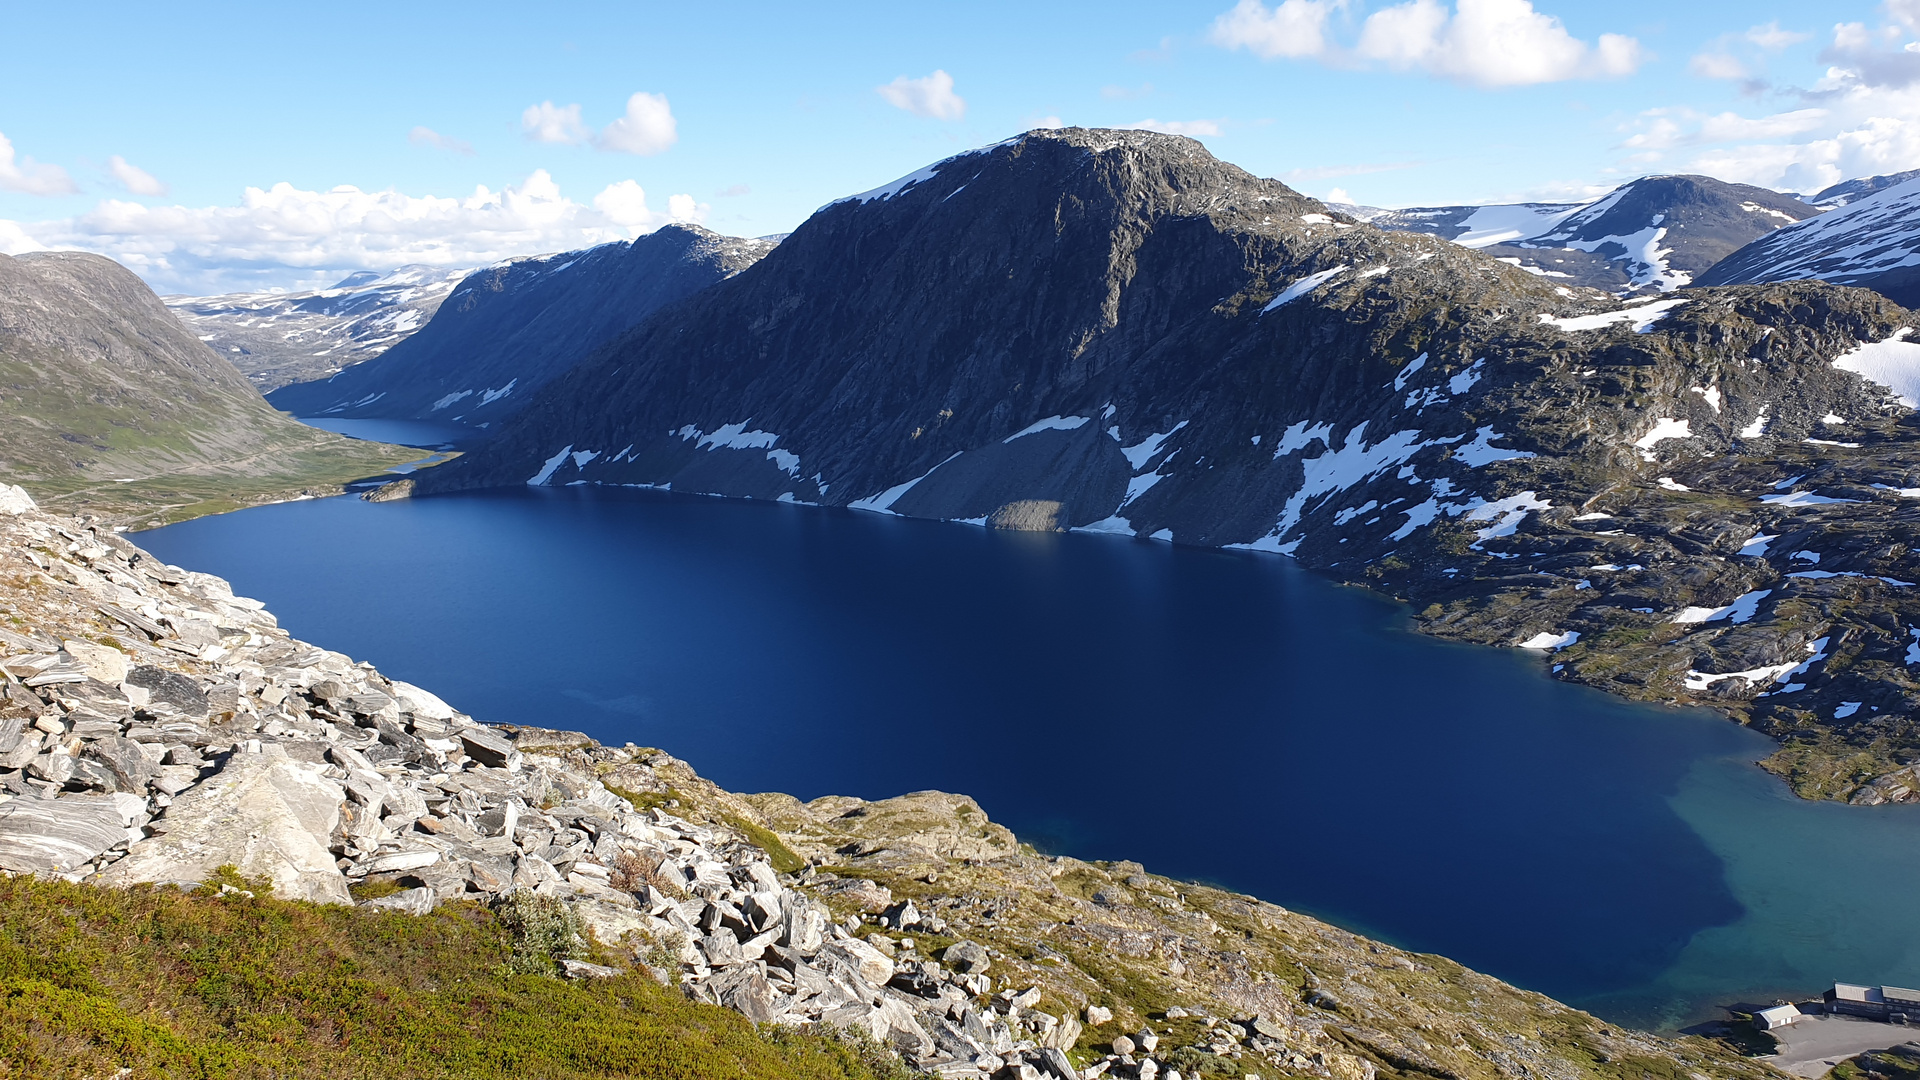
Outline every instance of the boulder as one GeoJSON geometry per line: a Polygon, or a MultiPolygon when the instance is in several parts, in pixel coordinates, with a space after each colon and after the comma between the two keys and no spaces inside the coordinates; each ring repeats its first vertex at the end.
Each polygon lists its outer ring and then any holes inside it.
{"type": "Polygon", "coordinates": [[[410,713],[417,717],[441,721],[451,720],[456,714],[454,709],[437,696],[412,684],[393,679],[390,683],[390,691],[402,711],[410,713]]]}
{"type": "Polygon", "coordinates": [[[832,942],[826,945],[821,956],[840,960],[850,966],[871,986],[884,986],[892,979],[895,969],[894,962],[873,946],[863,941],[849,938],[832,942]]]}
{"type": "Polygon", "coordinates": [[[962,975],[982,974],[988,970],[991,962],[986,949],[975,943],[963,940],[947,947],[941,958],[948,968],[962,975]]]}
{"type": "Polygon", "coordinates": [[[84,758],[98,763],[110,773],[114,782],[113,789],[121,792],[144,794],[151,779],[158,775],[157,768],[142,751],[140,744],[129,739],[117,735],[94,740],[86,744],[82,752],[84,758]]]}
{"type": "Polygon", "coordinates": [[[104,645],[70,639],[62,642],[63,648],[92,678],[109,685],[117,685],[124,681],[130,669],[130,665],[124,653],[104,645]]]}
{"type": "Polygon", "coordinates": [[[0,484],[0,514],[16,516],[30,512],[37,509],[37,505],[24,489],[15,485],[0,484]]]}
{"type": "Polygon", "coordinates": [[[196,681],[187,676],[149,665],[143,665],[133,669],[123,680],[127,684],[147,691],[150,702],[167,704],[179,712],[188,716],[205,717],[210,711],[208,699],[196,681]]]}
{"type": "Polygon", "coordinates": [[[0,804],[0,870],[16,873],[64,873],[74,871],[128,838],[126,818],[118,802],[110,795],[71,795],[48,800],[16,798],[0,804]]]}
{"type": "Polygon", "coordinates": [[[102,883],[115,885],[176,880],[206,880],[221,866],[232,864],[244,875],[270,877],[276,897],[327,903],[352,904],[346,882],[328,848],[346,797],[341,784],[325,776],[327,765],[290,760],[269,744],[267,753],[234,752],[218,773],[176,796],[164,816],[160,834],[133,844],[128,855],[101,874],[102,883]]]}
{"type": "Polygon", "coordinates": [[[518,769],[520,754],[506,738],[496,731],[483,727],[474,726],[461,728],[458,733],[469,757],[486,766],[511,770],[518,769]]]}

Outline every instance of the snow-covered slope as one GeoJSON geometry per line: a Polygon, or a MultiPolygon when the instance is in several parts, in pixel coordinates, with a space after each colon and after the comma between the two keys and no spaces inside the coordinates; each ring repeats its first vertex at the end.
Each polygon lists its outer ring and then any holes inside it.
{"type": "Polygon", "coordinates": [[[1833,209],[1844,206],[1875,193],[1920,177],[1920,169],[1854,179],[1831,186],[1805,199],[1809,204],[1824,209],[1833,209]]]}
{"type": "Polygon", "coordinates": [[[303,293],[265,292],[203,297],[165,296],[165,303],[199,338],[238,367],[263,393],[291,383],[323,378],[378,355],[424,326],[470,269],[407,265],[382,275],[367,271],[352,274],[329,289],[303,293]]]}
{"type": "Polygon", "coordinates": [[[1920,174],[1904,182],[1875,191],[1820,216],[1777,231],[1742,248],[1700,278],[1700,284],[1741,284],[1811,279],[1871,288],[1906,306],[1920,305],[1920,174]]]}
{"type": "Polygon", "coordinates": [[[1668,291],[1683,286],[1743,245],[1774,230],[1820,213],[1821,208],[1768,189],[1727,183],[1703,176],[1654,176],[1633,181],[1588,204],[1531,203],[1418,208],[1374,212],[1366,221],[1383,228],[1432,234],[1481,250],[1530,272],[1569,284],[1599,288],[1618,293],[1668,291]]]}

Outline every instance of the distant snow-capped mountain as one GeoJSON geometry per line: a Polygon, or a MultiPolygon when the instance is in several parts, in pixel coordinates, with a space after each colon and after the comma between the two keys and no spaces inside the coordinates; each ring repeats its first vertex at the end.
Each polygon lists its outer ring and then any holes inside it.
{"type": "Polygon", "coordinates": [[[320,379],[378,355],[424,326],[470,269],[409,265],[381,274],[370,271],[355,272],[326,290],[294,293],[276,292],[241,293],[207,297],[165,296],[165,303],[198,337],[240,369],[264,393],[291,383],[320,379]]]}
{"type": "Polygon", "coordinates": [[[1833,185],[1805,199],[1809,204],[1825,209],[1832,209],[1844,206],[1875,193],[1920,177],[1920,170],[1910,170],[1896,173],[1854,179],[1833,185]]]}
{"type": "Polygon", "coordinates": [[[1478,249],[1541,276],[1618,293],[1668,291],[1686,285],[1733,251],[1770,232],[1821,213],[1823,208],[1767,189],[1718,181],[1707,176],[1649,176],[1622,186],[1588,204],[1535,203],[1429,207],[1389,210],[1355,207],[1355,215],[1385,229],[1427,233],[1478,249]]]}
{"type": "MultiPolygon", "coordinates": [[[[1734,253],[1699,278],[1700,285],[1748,284],[1810,279],[1870,288],[1905,306],[1920,305],[1920,173],[1913,173],[1903,182],[1868,190],[1863,194],[1842,192],[1836,197],[1856,196],[1832,210],[1760,238],[1734,253]]],[[[1869,185],[1879,177],[1849,183],[1869,185]]]]}

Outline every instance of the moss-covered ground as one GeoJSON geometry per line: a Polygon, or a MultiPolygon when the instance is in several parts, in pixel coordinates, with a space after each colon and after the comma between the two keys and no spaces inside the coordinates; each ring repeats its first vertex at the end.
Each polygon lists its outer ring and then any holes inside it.
{"type": "Polygon", "coordinates": [[[623,1077],[752,1080],[884,1077],[898,1072],[897,1062],[858,1044],[781,1029],[760,1030],[731,1011],[695,1003],[639,974],[573,983],[542,974],[510,974],[518,944],[508,922],[479,906],[452,904],[421,917],[272,900],[262,892],[142,888],[126,891],[16,878],[0,880],[0,1076],[28,1078],[124,1077],[501,1078],[553,1080],[623,1077]]]}

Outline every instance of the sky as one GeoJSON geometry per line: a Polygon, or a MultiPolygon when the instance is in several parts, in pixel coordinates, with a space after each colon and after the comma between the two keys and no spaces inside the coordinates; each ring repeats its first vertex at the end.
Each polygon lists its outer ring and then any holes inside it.
{"type": "Polygon", "coordinates": [[[1803,193],[1849,178],[1920,167],[1920,0],[1631,4],[1559,0],[1114,0],[1101,3],[594,3],[65,5],[0,1],[0,253],[79,248],[118,258],[164,294],[323,287],[352,271],[417,263],[464,267],[629,238],[675,220],[747,237],[791,231],[817,207],[973,147],[1042,126],[1142,126],[1195,137],[1220,158],[1320,197],[1386,207],[1537,200],[1583,201],[1642,174],[1688,172],[1803,193]]]}

